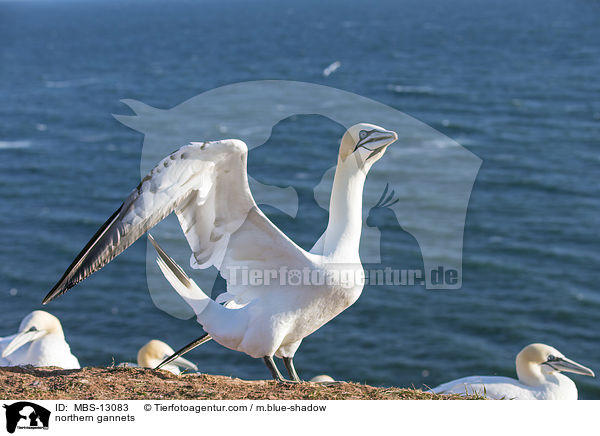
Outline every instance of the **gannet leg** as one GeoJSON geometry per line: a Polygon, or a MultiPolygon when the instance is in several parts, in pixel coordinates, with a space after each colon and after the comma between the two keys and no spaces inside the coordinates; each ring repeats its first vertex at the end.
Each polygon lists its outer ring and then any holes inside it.
{"type": "Polygon", "coordinates": [[[266,356],[262,358],[269,369],[273,377],[273,379],[279,383],[298,383],[298,381],[284,379],[282,375],[278,369],[274,361],[272,356],[266,356]]]}
{"type": "Polygon", "coordinates": [[[283,382],[285,380],[279,371],[274,361],[272,356],[264,356],[263,359],[266,365],[270,371],[272,375],[273,379],[279,382],[283,382]]]}
{"type": "Polygon", "coordinates": [[[284,364],[289,374],[291,379],[296,382],[301,382],[301,381],[297,373],[293,364],[293,358],[291,357],[283,357],[284,364]]]}

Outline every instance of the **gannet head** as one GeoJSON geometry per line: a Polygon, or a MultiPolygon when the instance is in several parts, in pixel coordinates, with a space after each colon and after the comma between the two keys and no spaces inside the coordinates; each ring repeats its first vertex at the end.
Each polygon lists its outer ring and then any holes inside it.
{"type": "Polygon", "coordinates": [[[355,156],[367,171],[373,163],[380,159],[387,147],[398,139],[398,135],[394,132],[372,124],[360,123],[349,128],[342,137],[339,154],[340,159],[344,161],[350,156],[355,156]]]}
{"type": "Polygon", "coordinates": [[[2,354],[4,358],[10,355],[16,350],[27,343],[35,341],[49,334],[57,334],[64,337],[63,329],[58,318],[45,311],[36,310],[27,315],[22,321],[17,334],[4,350],[2,354]]]}
{"type": "MultiPolygon", "coordinates": [[[[158,340],[151,340],[138,351],[137,362],[140,367],[155,368],[165,359],[174,354],[174,350],[167,344],[158,340]]],[[[197,371],[198,369],[196,365],[186,359],[179,357],[171,362],[170,364],[182,368],[197,371]]]]}
{"type": "Polygon", "coordinates": [[[553,347],[544,344],[536,343],[527,346],[520,351],[516,358],[516,368],[519,380],[527,385],[534,386],[542,384],[548,374],[564,371],[595,377],[594,372],[588,368],[569,359],[553,347]]]}

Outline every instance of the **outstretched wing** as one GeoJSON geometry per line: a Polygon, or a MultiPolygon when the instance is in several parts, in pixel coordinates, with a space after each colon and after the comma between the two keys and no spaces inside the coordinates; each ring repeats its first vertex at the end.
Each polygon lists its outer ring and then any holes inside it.
{"type": "Polygon", "coordinates": [[[172,212],[176,213],[187,240],[193,252],[192,263],[195,268],[206,268],[214,265],[221,270],[224,262],[229,266],[261,258],[261,268],[276,268],[282,259],[292,266],[301,268],[309,264],[306,253],[276,228],[258,208],[249,189],[246,170],[247,146],[240,140],[225,140],[200,143],[192,143],[181,148],[164,159],[146,176],[120,207],[98,231],[79,254],[44,300],[44,305],[104,266],[127,248],[141,236],[172,212]]]}

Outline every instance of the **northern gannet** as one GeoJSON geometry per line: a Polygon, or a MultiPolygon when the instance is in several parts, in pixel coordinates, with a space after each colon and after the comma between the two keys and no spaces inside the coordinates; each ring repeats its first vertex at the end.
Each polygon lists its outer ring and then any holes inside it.
{"type": "Polygon", "coordinates": [[[54,366],[66,369],[80,369],[79,361],[71,352],[68,344],[65,339],[61,323],[56,317],[45,311],[36,310],[27,315],[21,322],[17,334],[6,337],[0,339],[0,366],[8,366],[31,365],[38,367],[49,366],[54,366]]]}
{"type": "Polygon", "coordinates": [[[506,377],[486,376],[475,376],[458,379],[441,385],[431,390],[435,393],[474,394],[476,393],[494,399],[545,400],[576,400],[578,395],[574,381],[559,372],[564,371],[594,377],[593,371],[567,358],[553,347],[543,344],[535,343],[527,346],[520,351],[516,358],[516,368],[518,380],[506,377]]]}
{"type": "MultiPolygon", "coordinates": [[[[150,368],[155,369],[164,360],[174,354],[174,350],[167,344],[159,340],[153,339],[140,348],[137,355],[137,364],[133,364],[128,362],[119,364],[119,366],[137,367],[150,368]]],[[[182,369],[188,369],[196,372],[198,369],[196,365],[186,359],[180,357],[180,358],[173,360],[170,364],[164,365],[160,368],[168,371],[176,375],[180,374],[182,369]]]]}
{"type": "MultiPolygon", "coordinates": [[[[293,357],[302,340],[355,302],[362,292],[365,277],[358,253],[362,222],[362,194],[367,172],[397,138],[396,133],[371,124],[352,125],[342,137],[330,203],[330,214],[327,229],[308,253],[293,242],[267,218],[257,206],[249,189],[246,168],[248,148],[244,142],[235,139],[195,143],[185,146],[163,159],[143,180],[82,250],[42,303],[47,303],[104,266],[170,213],[175,211],[192,251],[191,264],[194,268],[217,267],[228,283],[227,292],[219,296],[216,302],[204,294],[166,254],[161,255],[162,269],[177,291],[193,309],[208,335],[224,346],[263,359],[276,380],[284,381],[273,360],[273,356],[281,357],[292,379],[300,381],[293,365],[293,357]],[[241,268],[263,272],[278,272],[280,276],[259,286],[245,284],[237,274],[241,268]],[[322,284],[280,284],[285,273],[309,271],[309,281],[324,279],[322,284]]],[[[202,342],[202,338],[189,345],[202,342]]]]}
{"type": "MultiPolygon", "coordinates": [[[[140,349],[137,356],[137,362],[140,367],[151,368],[155,368],[165,359],[174,354],[174,350],[167,344],[158,340],[151,340],[140,349]]],[[[165,365],[161,368],[177,375],[181,373],[181,369],[188,369],[196,372],[199,368],[193,363],[181,357],[172,361],[170,365],[165,365]]]]}

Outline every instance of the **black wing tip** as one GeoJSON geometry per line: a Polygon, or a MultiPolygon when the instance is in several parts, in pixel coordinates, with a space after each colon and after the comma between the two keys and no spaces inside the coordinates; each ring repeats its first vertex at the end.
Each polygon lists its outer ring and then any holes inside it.
{"type": "Polygon", "coordinates": [[[178,351],[166,358],[157,366],[153,369],[157,370],[161,369],[164,366],[170,363],[174,360],[178,358],[182,355],[181,350],[178,351]]]}
{"type": "Polygon", "coordinates": [[[176,354],[175,354],[168,357],[164,360],[157,366],[153,369],[155,370],[159,370],[164,366],[174,360],[178,357],[180,357],[176,354]]]}
{"type": "Polygon", "coordinates": [[[46,295],[42,301],[42,305],[45,305],[57,298],[68,291],[71,288],[76,284],[68,285],[64,286],[61,282],[63,281],[61,281],[46,295]]]}
{"type": "Polygon", "coordinates": [[[183,355],[197,347],[211,340],[212,338],[207,332],[201,336],[190,343],[183,347],[161,362],[154,370],[160,370],[164,365],[168,364],[179,357],[183,356],[183,355]]]}
{"type": "MultiPolygon", "coordinates": [[[[123,203],[97,231],[75,258],[57,283],[42,301],[42,305],[46,305],[53,300],[63,294],[97,270],[102,268],[107,262],[106,261],[97,263],[96,269],[88,272],[82,272],[82,264],[85,260],[90,249],[99,241],[103,234],[114,222],[123,208],[123,203]]],[[[115,257],[114,255],[111,259],[115,257]]]]}
{"type": "Polygon", "coordinates": [[[65,289],[57,284],[44,298],[42,301],[42,305],[46,305],[47,304],[53,300],[67,291],[67,289],[65,289]]]}
{"type": "Polygon", "coordinates": [[[66,291],[59,292],[51,291],[44,297],[44,298],[42,301],[42,305],[46,305],[66,291]]]}

